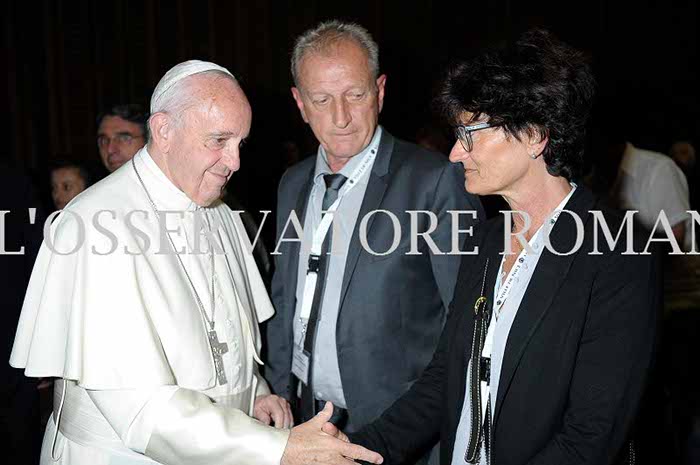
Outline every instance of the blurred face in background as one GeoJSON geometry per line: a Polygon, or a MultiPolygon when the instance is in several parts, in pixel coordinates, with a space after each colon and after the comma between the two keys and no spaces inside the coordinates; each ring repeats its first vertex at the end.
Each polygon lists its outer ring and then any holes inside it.
{"type": "Polygon", "coordinates": [[[145,143],[145,138],[140,125],[123,119],[118,116],[105,116],[102,120],[98,129],[97,142],[102,162],[109,172],[113,172],[133,157],[139,149],[143,147],[145,143]]]}
{"type": "Polygon", "coordinates": [[[57,210],[61,210],[76,196],[86,188],[86,183],[80,173],[79,167],[63,167],[55,169],[51,173],[51,193],[54,204],[57,210]]]}
{"type": "Polygon", "coordinates": [[[670,149],[669,154],[671,157],[687,176],[691,175],[694,169],[696,162],[696,155],[694,146],[689,142],[685,141],[681,141],[673,144],[670,149]]]}

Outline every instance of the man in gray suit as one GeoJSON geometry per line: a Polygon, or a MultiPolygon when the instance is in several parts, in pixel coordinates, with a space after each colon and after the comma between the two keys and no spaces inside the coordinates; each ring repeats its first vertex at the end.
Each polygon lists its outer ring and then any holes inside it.
{"type": "Polygon", "coordinates": [[[464,232],[483,214],[479,199],[465,192],[463,175],[445,157],[395,138],[377,124],[384,98],[386,75],[379,75],[377,45],[362,26],[331,21],[306,32],[296,42],[292,59],[293,95],[303,118],[311,127],[320,144],[317,155],[292,166],[282,178],[279,189],[276,268],[272,285],[272,298],[277,311],[267,329],[268,364],[266,374],[275,392],[293,401],[298,400],[300,421],[314,415],[326,400],[335,404],[335,421],[351,432],[372,421],[413,384],[430,360],[436,346],[454,290],[464,232]],[[324,235],[323,211],[333,210],[332,225],[324,235]],[[430,235],[411,241],[411,232],[426,232],[434,228],[430,235]],[[303,228],[299,242],[294,224],[295,217],[303,228]],[[448,211],[475,211],[457,214],[448,211]]]}

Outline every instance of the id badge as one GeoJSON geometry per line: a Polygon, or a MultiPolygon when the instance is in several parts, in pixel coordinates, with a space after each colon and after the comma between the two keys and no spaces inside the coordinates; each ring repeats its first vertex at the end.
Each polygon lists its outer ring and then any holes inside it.
{"type": "Polygon", "coordinates": [[[292,366],[292,373],[302,382],[307,385],[309,384],[309,376],[310,354],[302,348],[295,344],[294,348],[292,366]]]}

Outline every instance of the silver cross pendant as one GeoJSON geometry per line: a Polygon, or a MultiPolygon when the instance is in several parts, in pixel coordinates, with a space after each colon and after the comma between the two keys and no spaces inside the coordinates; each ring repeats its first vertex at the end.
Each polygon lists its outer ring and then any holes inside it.
{"type": "Polygon", "coordinates": [[[217,381],[219,385],[223,385],[227,383],[227,379],[225,374],[223,360],[223,354],[228,353],[228,344],[223,342],[219,342],[217,334],[215,330],[208,331],[209,340],[216,371],[217,381]]]}

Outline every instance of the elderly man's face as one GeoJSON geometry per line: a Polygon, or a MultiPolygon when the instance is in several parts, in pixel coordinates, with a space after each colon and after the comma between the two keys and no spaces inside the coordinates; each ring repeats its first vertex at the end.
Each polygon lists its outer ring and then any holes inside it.
{"type": "Polygon", "coordinates": [[[123,119],[118,116],[106,116],[102,120],[98,129],[97,142],[100,156],[104,165],[110,172],[114,171],[132,158],[136,153],[145,143],[145,136],[140,125],[123,119]]]}
{"type": "Polygon", "coordinates": [[[353,41],[343,41],[326,53],[309,53],[302,58],[299,69],[299,88],[293,88],[292,93],[303,118],[311,127],[316,137],[325,150],[332,168],[340,168],[352,157],[358,154],[370,143],[376,128],[379,114],[382,109],[386,76],[382,75],[375,81],[371,73],[367,55],[363,49],[353,41]]]}
{"type": "Polygon", "coordinates": [[[206,207],[220,197],[225,186],[231,176],[240,166],[240,144],[250,131],[252,113],[247,98],[238,85],[229,79],[217,76],[194,76],[190,91],[196,104],[187,109],[173,129],[173,137],[167,157],[168,172],[166,173],[173,183],[198,205],[206,207]]]}

